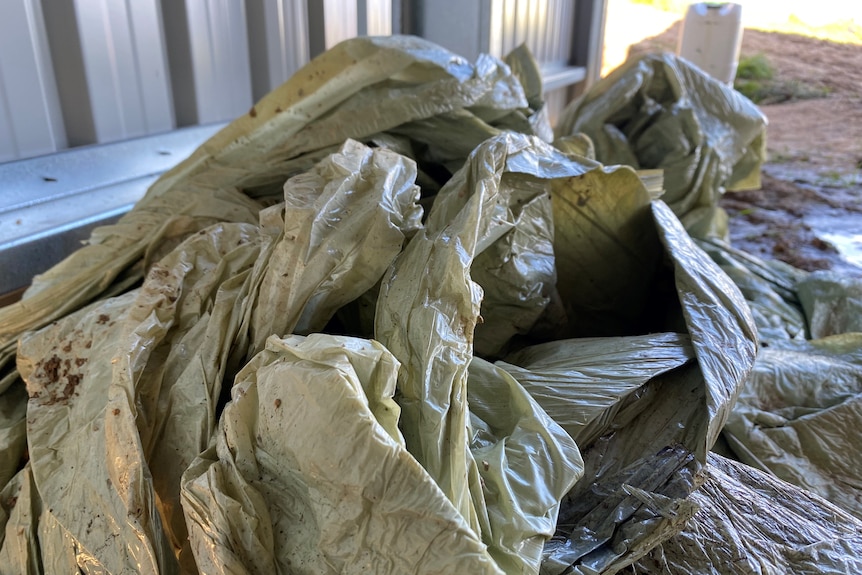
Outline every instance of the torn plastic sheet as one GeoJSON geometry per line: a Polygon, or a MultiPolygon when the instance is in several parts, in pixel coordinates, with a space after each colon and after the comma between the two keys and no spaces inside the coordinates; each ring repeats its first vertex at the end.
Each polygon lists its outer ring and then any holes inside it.
{"type": "Polygon", "coordinates": [[[639,574],[666,573],[670,574],[745,575],[752,573],[803,573],[815,575],[835,575],[862,572],[862,521],[815,495],[740,463],[710,453],[703,486],[691,495],[691,500],[699,509],[681,533],[664,542],[635,564],[631,572],[639,574]]]}
{"type": "Polygon", "coordinates": [[[385,348],[373,341],[323,335],[270,338],[265,348],[240,372],[211,447],[188,469],[183,480],[183,504],[190,529],[191,543],[201,571],[207,573],[267,573],[295,571],[313,573],[500,573],[483,544],[427,473],[404,448],[397,428],[398,406],[392,401],[399,364],[385,348]]]}
{"type": "Polygon", "coordinates": [[[557,136],[583,132],[594,141],[597,159],[605,165],[620,164],[637,168],[661,168],[664,172],[664,200],[680,218],[688,231],[697,237],[726,237],[727,216],[718,206],[718,200],[725,190],[756,189],[760,184],[760,165],[766,160],[765,137],[766,118],[753,103],[730,87],[719,82],[688,62],[669,53],[645,55],[628,60],[625,64],[597,83],[564,111],[556,128],[557,136]]]}

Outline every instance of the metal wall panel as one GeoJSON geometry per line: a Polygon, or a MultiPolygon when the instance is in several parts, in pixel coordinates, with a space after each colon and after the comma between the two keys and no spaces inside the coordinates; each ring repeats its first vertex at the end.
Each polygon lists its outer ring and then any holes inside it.
{"type": "Polygon", "coordinates": [[[169,82],[158,0],[54,0],[43,3],[45,21],[58,87],[66,132],[70,145],[114,141],[172,129],[174,125],[169,82]]]}
{"type": "Polygon", "coordinates": [[[490,52],[500,58],[524,42],[541,65],[559,67],[568,66],[575,21],[575,3],[570,0],[494,0],[492,7],[492,24],[491,29],[490,52]]]}
{"type": "Polygon", "coordinates": [[[370,36],[383,36],[392,34],[393,8],[393,0],[366,0],[366,29],[365,33],[370,36]]]}
{"type": "Polygon", "coordinates": [[[541,67],[549,115],[552,125],[572,96],[570,87],[591,80],[594,71],[589,67],[594,64],[590,58],[580,58],[578,50],[581,44],[577,43],[576,29],[589,36],[581,41],[591,43],[598,32],[589,28],[582,30],[578,29],[579,18],[591,18],[600,10],[604,10],[604,0],[492,0],[489,52],[501,58],[521,44],[526,44],[541,67]]]}
{"type": "Polygon", "coordinates": [[[313,55],[358,34],[385,35],[397,30],[422,35],[471,59],[486,51],[501,57],[523,41],[533,50],[551,90],[595,78],[600,49],[605,0],[299,0],[1,0],[0,13],[0,161],[54,151],[65,146],[112,141],[169,130],[178,125],[194,125],[232,119],[246,112],[254,101],[286,80],[313,55]]]}
{"type": "Polygon", "coordinates": [[[358,36],[373,35],[390,35],[393,29],[393,3],[399,0],[309,0],[308,8],[309,24],[309,39],[312,57],[334,46],[344,40],[358,36]]]}
{"type": "Polygon", "coordinates": [[[0,271],[0,295],[27,285],[34,274],[42,272],[77,249],[95,226],[113,222],[141,198],[151,183],[163,172],[172,167],[223,126],[223,124],[185,128],[162,134],[107,144],[83,147],[45,156],[0,165],[0,271]]]}
{"type": "Polygon", "coordinates": [[[204,124],[234,118],[248,111],[253,103],[251,74],[245,2],[241,0],[161,0],[177,126],[204,124]]]}
{"type": "Polygon", "coordinates": [[[52,63],[46,39],[40,4],[38,0],[3,0],[0,4],[0,162],[49,153],[65,147],[66,139],[56,88],[52,63]]]}
{"type": "Polygon", "coordinates": [[[359,34],[358,9],[356,0],[312,0],[313,1],[323,1],[324,17],[325,48],[329,49],[344,40],[355,37],[359,34]]]}
{"type": "Polygon", "coordinates": [[[492,26],[492,0],[474,0],[467,2],[460,0],[439,0],[433,1],[409,0],[407,8],[408,12],[408,28],[406,32],[424,37],[474,62],[481,53],[489,52],[491,30],[496,26],[492,26]]]}
{"type": "Polygon", "coordinates": [[[297,70],[309,60],[308,18],[306,0],[246,0],[246,9],[248,28],[253,97],[256,101],[289,78],[297,70]]]}

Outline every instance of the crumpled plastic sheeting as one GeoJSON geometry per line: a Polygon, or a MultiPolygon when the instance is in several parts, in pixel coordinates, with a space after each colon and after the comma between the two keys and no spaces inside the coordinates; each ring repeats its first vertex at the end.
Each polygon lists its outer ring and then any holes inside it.
{"type": "Polygon", "coordinates": [[[798,296],[807,319],[810,337],[815,339],[843,333],[862,332],[862,283],[859,279],[832,272],[817,271],[800,280],[796,286],[798,296]]]}
{"type": "Polygon", "coordinates": [[[149,503],[149,487],[137,483],[151,476],[159,510],[175,550],[180,551],[188,538],[179,499],[180,478],[184,470],[207,445],[216,424],[217,405],[233,347],[237,341],[243,306],[248,297],[250,272],[260,253],[261,241],[258,226],[226,223],[215,225],[192,236],[153,266],[126,314],[122,331],[112,353],[91,357],[89,361],[113,366],[112,379],[108,392],[107,418],[104,423],[108,439],[104,456],[110,469],[113,486],[122,498],[129,514],[149,503]]]}
{"type": "Polygon", "coordinates": [[[81,569],[114,572],[169,573],[176,571],[176,558],[163,532],[161,520],[156,509],[149,470],[145,467],[111,474],[106,455],[113,436],[107,433],[106,419],[119,416],[119,410],[108,411],[108,394],[112,379],[112,363],[100,359],[113,357],[123,333],[123,326],[137,294],[133,292],[91,305],[23,338],[19,346],[18,367],[30,397],[27,412],[27,433],[32,474],[43,509],[38,521],[39,550],[44,571],[51,573],[70,573],[81,569]],[[138,505],[130,508],[121,493],[131,489],[138,505]]]}
{"type": "Polygon", "coordinates": [[[386,149],[373,149],[349,139],[338,152],[327,157],[310,170],[292,178],[284,185],[284,205],[271,208],[262,216],[264,228],[275,229],[277,235],[256,266],[253,280],[255,295],[250,310],[249,327],[251,338],[250,357],[260,350],[269,336],[320,331],[339,308],[357,298],[376,284],[401,250],[405,237],[412,235],[421,227],[422,208],[417,204],[420,192],[415,184],[416,166],[412,161],[386,149]]]}
{"type": "MultiPolygon", "coordinates": [[[[39,541],[39,518],[43,513],[40,499],[34,483],[30,465],[28,463],[0,491],[0,542],[0,575],[41,575],[45,573],[39,541]]],[[[50,555],[47,559],[49,565],[53,564],[50,555]]]]}
{"type": "Polygon", "coordinates": [[[134,267],[135,263],[149,255],[156,261],[160,256],[155,253],[169,251],[187,236],[220,221],[257,223],[259,205],[234,189],[219,190],[206,190],[194,194],[185,192],[142,200],[115,224],[95,229],[86,245],[40,276],[36,276],[21,301],[0,309],[0,370],[3,366],[6,350],[12,358],[17,337],[26,330],[36,329],[75,310],[97,297],[110,295],[115,280],[124,279],[126,284],[139,280],[143,274],[143,266],[134,267]],[[123,278],[122,273],[132,268],[131,277],[123,278]]]}
{"type": "Polygon", "coordinates": [[[521,184],[526,178],[522,174],[545,178],[571,176],[584,170],[536,138],[507,133],[483,143],[440,193],[422,230],[411,240],[383,279],[375,318],[375,336],[403,363],[398,400],[402,408],[402,429],[409,450],[437,482],[473,528],[479,530],[478,518],[465,478],[475,474],[475,464],[468,454],[467,368],[472,357],[473,332],[479,317],[483,289],[470,279],[470,266],[477,255],[511,230],[515,223],[513,211],[519,200],[524,201],[524,191],[536,198],[544,189],[531,183],[521,184]]]}
{"type": "Polygon", "coordinates": [[[693,360],[695,356],[688,335],[672,333],[663,333],[643,336],[600,338],[583,338],[550,342],[522,349],[497,364],[511,374],[543,408],[551,418],[562,426],[581,448],[586,448],[607,431],[618,412],[642,399],[645,392],[642,388],[651,379],[693,360]]]}
{"type": "Polygon", "coordinates": [[[554,534],[561,500],[583,473],[583,463],[577,446],[570,436],[552,419],[514,378],[501,368],[475,357],[469,365],[467,392],[470,414],[470,448],[472,457],[476,461],[481,484],[481,489],[470,487],[479,516],[483,540],[489,545],[489,552],[501,569],[507,573],[536,573],[541,561],[545,541],[554,534]]]}
{"type": "Polygon", "coordinates": [[[183,504],[189,524],[192,546],[202,573],[225,573],[474,573],[501,574],[482,543],[428,474],[403,447],[397,427],[398,407],[392,400],[399,364],[378,342],[317,334],[307,337],[269,338],[266,347],[238,374],[230,403],[226,406],[212,446],[191,466],[183,478],[183,504]]]}
{"type": "Polygon", "coordinates": [[[704,485],[692,494],[691,500],[700,508],[682,533],[665,542],[636,563],[632,572],[639,574],[665,573],[669,574],[746,575],[753,573],[803,573],[813,575],[839,575],[862,572],[862,522],[819,497],[740,463],[710,453],[704,485]]]}
{"type": "Polygon", "coordinates": [[[661,449],[656,455],[641,457],[626,467],[603,473],[601,459],[610,454],[594,449],[586,455],[586,476],[595,477],[595,481],[585,481],[568,495],[562,506],[558,521],[559,535],[547,544],[541,574],[545,575],[614,573],[632,563],[661,542],[680,532],[698,507],[686,499],[696,485],[695,473],[699,466],[692,453],[678,445],[661,449]]]}
{"type": "Polygon", "coordinates": [[[0,490],[14,476],[20,467],[22,457],[26,449],[26,427],[25,422],[28,397],[24,385],[16,385],[0,395],[0,490]]]}
{"type": "Polygon", "coordinates": [[[564,111],[556,128],[557,136],[583,132],[594,141],[597,159],[605,165],[620,164],[637,168],[659,168],[664,170],[665,200],[692,235],[725,237],[727,216],[716,204],[725,190],[755,189],[760,186],[759,169],[765,158],[765,117],[752,102],[731,88],[710,77],[695,66],[671,54],[647,54],[632,59],[596,84],[564,111]]]}
{"type": "Polygon", "coordinates": [[[689,435],[687,444],[702,462],[716,440],[753,362],[756,351],[756,333],[750,310],[738,289],[706,254],[696,246],[677,218],[661,200],[652,202],[635,172],[627,168],[594,169],[581,177],[555,181],[552,197],[555,219],[555,251],[559,277],[558,288],[571,323],[611,331],[599,335],[635,335],[652,331],[688,331],[703,378],[706,433],[697,437],[689,435]]]}
{"type": "Polygon", "coordinates": [[[660,269],[662,250],[650,212],[650,197],[635,172],[628,167],[604,168],[593,162],[585,161],[583,175],[553,181],[552,200],[554,219],[554,249],[558,279],[557,286],[568,326],[562,334],[566,337],[616,336],[664,331],[665,317],[651,317],[662,312],[667,306],[666,298],[676,298],[674,293],[657,294],[654,288],[660,269]]]}
{"type": "MultiPolygon", "coordinates": [[[[215,426],[216,408],[225,374],[237,369],[249,345],[243,321],[253,307],[294,325],[299,318],[310,317],[322,326],[334,309],[374,283],[400,250],[404,237],[399,225],[409,231],[417,226],[421,211],[413,202],[419,194],[412,182],[415,173],[410,162],[385,150],[374,151],[350,140],[341,151],[322,162],[304,178],[305,188],[292,180],[283,206],[268,211],[287,211],[289,226],[279,226],[279,241],[272,241],[256,226],[245,224],[219,224],[195,234],[153,266],[128,312],[115,349],[87,360],[108,370],[116,357],[108,404],[106,456],[113,485],[130,515],[151,505],[149,468],[161,513],[175,550],[180,551],[188,538],[179,500],[181,473],[205,447],[215,426]],[[252,270],[292,275],[286,284],[302,296],[289,298],[282,283],[269,286],[267,298],[251,292],[257,284],[252,270]],[[275,301],[286,301],[290,304],[283,314],[275,301]]],[[[252,318],[251,326],[259,333],[272,329],[271,324],[252,318]]],[[[180,559],[191,562],[191,555],[180,559]]]]}
{"type": "Polygon", "coordinates": [[[692,448],[701,462],[705,461],[706,454],[715,443],[754,364],[757,348],[757,333],[751,312],[738,288],[703,251],[699,249],[664,203],[653,202],[653,213],[662,242],[673,263],[675,283],[693,348],[704,379],[708,426],[706,435],[692,448]]]}
{"type": "Polygon", "coordinates": [[[764,260],[735,248],[724,242],[716,239],[696,241],[723,270],[739,288],[749,305],[757,327],[759,342],[766,342],[788,340],[804,340],[807,336],[807,322],[797,291],[797,285],[809,274],[777,260],[764,260]]]}
{"type": "Polygon", "coordinates": [[[580,178],[556,181],[553,190],[556,237],[555,248],[560,276],[570,281],[557,287],[572,313],[570,320],[594,309],[607,309],[628,294],[618,283],[621,265],[637,260],[648,275],[627,288],[643,299],[643,292],[654,296],[648,313],[644,299],[613,316],[617,333],[679,324],[688,334],[696,360],[651,378],[638,397],[614,416],[607,426],[610,432],[583,452],[586,473],[561,504],[561,520],[554,544],[546,547],[543,573],[612,571],[630,564],[657,542],[679,531],[693,508],[684,500],[695,485],[693,478],[719,434],[754,361],[756,342],[753,320],[741,294],[705,253],[697,248],[665,203],[651,200],[633,170],[595,170],[580,178]],[[596,491],[613,497],[614,505],[584,506],[585,496],[596,491]],[[583,253],[596,265],[581,268],[576,254],[583,253]],[[669,286],[677,304],[666,299],[669,286]],[[600,175],[608,172],[615,177],[602,181],[600,175]],[[656,475],[648,470],[656,467],[662,471],[656,475]],[[662,287],[654,290],[649,281],[662,287]]]}
{"type": "Polygon", "coordinates": [[[851,333],[802,342],[775,343],[760,351],[753,371],[725,427],[724,434],[735,454],[745,463],[769,471],[778,477],[820,495],[853,515],[862,518],[862,454],[859,449],[862,426],[862,333],[851,333]]]}
{"type": "MultiPolygon", "coordinates": [[[[153,249],[169,232],[182,237],[219,221],[256,223],[260,205],[240,191],[256,197],[280,190],[286,178],[307,166],[297,165],[296,158],[336,145],[349,138],[362,139],[406,123],[470,107],[492,110],[502,115],[529,107],[520,83],[507,66],[493,56],[481,55],[475,65],[428,41],[414,36],[351,38],[320,55],[240,117],[200,146],[190,157],[159,178],[133,210],[114,225],[95,230],[88,245],[36,279],[21,301],[0,311],[0,382],[7,387],[13,379],[1,373],[14,356],[15,341],[25,330],[36,329],[104,294],[114,279],[153,249]]],[[[133,281],[142,277],[144,269],[138,269],[133,281]]]]}
{"type": "Polygon", "coordinates": [[[759,338],[764,345],[758,353],[754,368],[727,422],[723,435],[735,457],[745,463],[816,493],[855,515],[862,517],[862,459],[858,455],[862,414],[862,336],[858,331],[838,335],[836,331],[856,327],[854,313],[859,307],[853,294],[860,293],[862,282],[834,274],[821,272],[807,273],[780,262],[766,262],[716,241],[700,243],[741,287],[757,318],[759,338]],[[806,325],[819,335],[832,334],[818,339],[807,340],[806,325]]]}

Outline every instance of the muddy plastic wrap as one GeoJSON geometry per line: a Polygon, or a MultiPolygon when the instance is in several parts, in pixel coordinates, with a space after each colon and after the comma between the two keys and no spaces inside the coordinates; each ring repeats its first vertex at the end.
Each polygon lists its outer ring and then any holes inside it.
{"type": "MultiPolygon", "coordinates": [[[[80,567],[110,572],[171,573],[177,572],[176,558],[164,531],[156,506],[151,478],[147,466],[121,470],[114,474],[107,456],[110,443],[117,438],[107,430],[106,419],[119,416],[119,410],[109,411],[108,407],[113,368],[112,362],[123,336],[123,327],[137,295],[137,290],[124,295],[91,305],[23,338],[18,352],[18,368],[29,392],[27,433],[33,482],[37,488],[42,510],[33,529],[37,531],[40,560],[47,573],[75,572],[80,567]]],[[[130,460],[139,457],[139,448],[123,445],[122,456],[130,460]]],[[[126,414],[133,412],[132,398],[126,397],[126,414]]],[[[23,545],[12,537],[3,545],[23,545]]]]}
{"type": "Polygon", "coordinates": [[[33,283],[21,301],[0,309],[0,373],[6,356],[13,357],[17,337],[26,330],[38,328],[79,308],[93,299],[124,291],[139,281],[144,273],[143,258],[152,263],[171,250],[186,237],[219,221],[256,223],[260,206],[240,192],[229,190],[207,190],[197,193],[166,195],[143,200],[115,224],[95,229],[86,245],[43,274],[34,278],[33,283]]]}
{"type": "Polygon", "coordinates": [[[706,575],[748,575],[752,573],[803,573],[813,575],[842,575],[862,572],[862,522],[821,498],[748,466],[711,454],[703,486],[692,494],[691,500],[699,509],[682,532],[650,551],[648,555],[635,564],[632,572],[644,575],[658,573],[685,575],[696,573],[706,575]]]}
{"type": "Polygon", "coordinates": [[[289,572],[398,574],[405,573],[501,573],[483,544],[432,479],[403,446],[398,429],[398,406],[392,401],[399,364],[384,347],[374,341],[319,335],[268,339],[265,349],[240,371],[214,438],[213,445],[190,466],[183,479],[183,503],[190,529],[191,544],[201,571],[208,574],[289,572]]]}
{"type": "MultiPolygon", "coordinates": [[[[187,534],[179,500],[179,482],[182,472],[207,445],[216,422],[217,405],[226,372],[230,372],[230,353],[238,337],[243,308],[249,297],[249,275],[260,253],[262,240],[258,225],[225,223],[215,225],[192,236],[153,266],[127,312],[113,355],[91,357],[89,363],[113,364],[113,368],[104,425],[107,436],[105,459],[111,474],[111,488],[119,494],[129,514],[148,506],[151,493],[142,484],[150,474],[160,513],[174,549],[179,554],[187,543],[187,534]],[[137,481],[122,480],[133,476],[137,481]]],[[[186,549],[180,561],[190,560],[186,549]]],[[[85,388],[80,394],[87,396],[90,389],[85,388]]]]}
{"type": "Polygon", "coordinates": [[[652,54],[632,59],[596,84],[564,111],[556,129],[557,136],[584,132],[595,144],[596,158],[605,165],[621,164],[639,168],[660,168],[664,170],[665,200],[680,218],[689,232],[696,237],[727,236],[726,215],[717,205],[719,197],[727,190],[755,189],[760,185],[759,169],[765,158],[765,117],[752,102],[731,88],[712,78],[688,62],[670,54],[652,54]]]}

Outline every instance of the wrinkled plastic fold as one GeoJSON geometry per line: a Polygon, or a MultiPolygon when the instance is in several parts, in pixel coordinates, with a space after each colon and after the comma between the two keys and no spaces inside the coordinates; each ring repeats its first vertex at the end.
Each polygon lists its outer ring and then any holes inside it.
{"type": "Polygon", "coordinates": [[[571,103],[563,113],[556,128],[557,136],[585,133],[595,144],[596,159],[606,165],[621,164],[637,168],[661,168],[664,172],[664,199],[692,235],[699,237],[724,237],[727,233],[727,216],[717,204],[724,191],[754,189],[760,187],[760,166],[766,159],[765,134],[766,118],[751,101],[690,63],[669,53],[636,56],[595,84],[580,98],[571,103]]]}
{"type": "Polygon", "coordinates": [[[819,497],[745,465],[711,454],[704,485],[690,497],[699,509],[680,534],[663,543],[634,565],[632,572],[639,574],[666,573],[671,574],[740,575],[754,573],[802,573],[818,575],[834,575],[859,572],[862,567],[862,522],[819,497]]]}
{"type": "Polygon", "coordinates": [[[316,335],[268,339],[266,347],[240,372],[211,447],[187,470],[183,480],[183,504],[190,527],[191,544],[202,573],[272,573],[276,572],[397,574],[402,573],[500,573],[481,541],[426,472],[404,448],[397,429],[398,407],[392,400],[399,364],[391,354],[377,342],[334,336],[316,335]]]}
{"type": "Polygon", "coordinates": [[[704,246],[740,286],[754,313],[762,346],[758,353],[753,369],[725,426],[723,435],[732,454],[741,461],[819,495],[857,517],[862,517],[862,490],[858,478],[862,472],[862,461],[857,450],[862,422],[862,336],[857,330],[860,306],[857,295],[862,292],[862,281],[830,272],[807,273],[780,262],[762,260],[718,242],[705,242],[704,246]]]}

